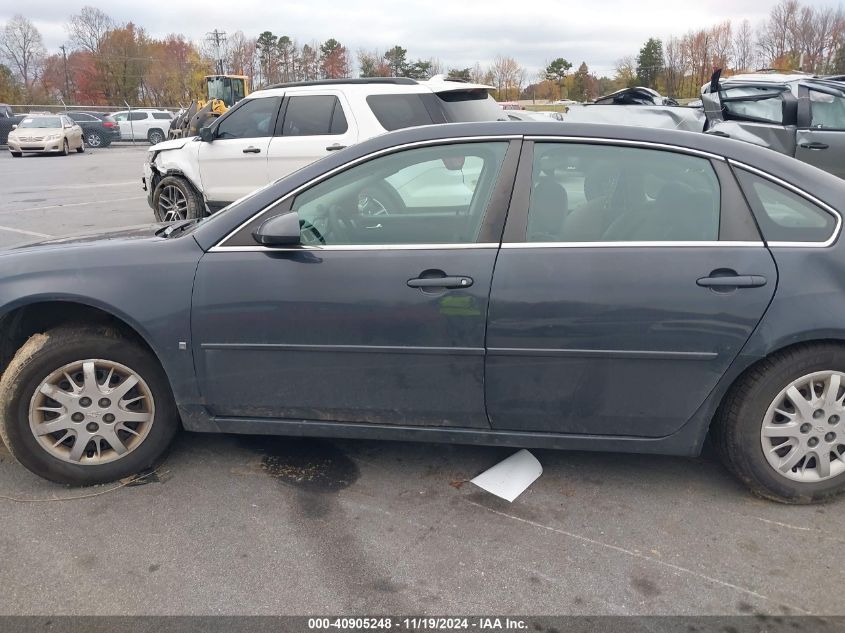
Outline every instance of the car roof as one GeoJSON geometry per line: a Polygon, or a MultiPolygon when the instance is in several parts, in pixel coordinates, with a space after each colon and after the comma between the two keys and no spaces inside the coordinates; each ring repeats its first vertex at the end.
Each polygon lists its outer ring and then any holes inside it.
{"type": "Polygon", "coordinates": [[[258,98],[268,96],[276,96],[287,93],[306,93],[328,89],[341,89],[346,92],[368,95],[373,94],[395,94],[399,93],[418,94],[429,92],[441,92],[471,90],[493,90],[492,86],[447,78],[441,75],[437,75],[428,80],[416,80],[402,77],[390,78],[377,77],[373,78],[330,79],[324,80],[276,84],[254,91],[245,98],[258,98]]]}

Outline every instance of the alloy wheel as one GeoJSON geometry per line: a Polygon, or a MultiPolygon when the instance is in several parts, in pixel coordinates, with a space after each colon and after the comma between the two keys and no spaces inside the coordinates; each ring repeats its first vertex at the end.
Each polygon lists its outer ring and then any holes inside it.
{"type": "Polygon", "coordinates": [[[141,376],[123,364],[101,359],[85,359],[68,364],[53,372],[40,383],[31,400],[29,410],[29,425],[34,436],[43,449],[52,456],[63,461],[83,465],[98,465],[118,460],[138,447],[148,435],[155,416],[155,404],[151,390],[141,376]]]}
{"type": "Polygon", "coordinates": [[[766,412],[761,430],[761,441],[764,454],[771,467],[780,475],[794,481],[808,483],[826,481],[845,472],[845,373],[833,371],[822,371],[806,375],[793,381],[778,394],[766,412]]]}
{"type": "Polygon", "coordinates": [[[163,221],[170,222],[187,219],[188,201],[183,191],[178,187],[174,185],[167,185],[162,189],[158,199],[158,205],[163,221]]]}
{"type": "Polygon", "coordinates": [[[90,147],[99,147],[102,143],[102,139],[100,135],[93,132],[88,134],[85,140],[90,147]]]}

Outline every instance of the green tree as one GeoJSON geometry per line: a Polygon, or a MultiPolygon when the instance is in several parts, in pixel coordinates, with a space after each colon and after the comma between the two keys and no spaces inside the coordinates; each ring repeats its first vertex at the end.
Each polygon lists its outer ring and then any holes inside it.
{"type": "Polygon", "coordinates": [[[569,97],[580,102],[585,102],[591,100],[593,96],[595,81],[589,72],[588,66],[583,62],[572,76],[572,89],[569,97]]]}
{"type": "Polygon", "coordinates": [[[320,70],[323,77],[331,79],[340,78],[349,76],[349,62],[347,49],[339,42],[332,37],[320,45],[320,70]]]}
{"type": "Polygon", "coordinates": [[[471,82],[472,69],[468,67],[463,69],[455,68],[450,68],[448,71],[447,77],[451,79],[457,79],[468,82],[471,82]]]}
{"type": "Polygon", "coordinates": [[[263,75],[264,84],[274,82],[275,59],[276,57],[275,52],[277,48],[278,41],[278,37],[269,31],[264,31],[258,37],[256,43],[256,47],[259,53],[259,61],[263,75]]]}
{"type": "Polygon", "coordinates": [[[654,38],[650,38],[641,49],[637,58],[636,74],[641,84],[650,88],[656,88],[658,77],[662,74],[664,67],[664,59],[662,43],[660,39],[654,38]]]}
{"type": "Polygon", "coordinates": [[[422,80],[427,79],[431,76],[432,62],[420,59],[418,59],[406,65],[403,76],[415,79],[422,80]]]}
{"type": "Polygon", "coordinates": [[[384,55],[384,59],[390,70],[392,76],[397,77],[404,76],[407,71],[407,50],[398,45],[396,45],[387,51],[384,55]]]}
{"type": "Polygon", "coordinates": [[[563,58],[556,58],[545,68],[545,77],[547,80],[554,81],[558,84],[559,92],[559,96],[563,99],[564,93],[564,82],[567,72],[572,68],[572,64],[563,58]]]}

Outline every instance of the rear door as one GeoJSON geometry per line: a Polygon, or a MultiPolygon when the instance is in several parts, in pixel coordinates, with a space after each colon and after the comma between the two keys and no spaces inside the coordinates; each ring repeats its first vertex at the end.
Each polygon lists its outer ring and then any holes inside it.
{"type": "Polygon", "coordinates": [[[777,274],[773,259],[761,240],[728,166],[722,161],[658,148],[538,140],[522,163],[493,280],[487,333],[486,402],[493,429],[566,433],[657,437],[671,434],[691,418],[739,352],[764,313],[776,287],[777,274]]]}
{"type": "Polygon", "coordinates": [[[832,87],[819,85],[811,87],[803,85],[799,89],[800,102],[799,111],[799,127],[796,140],[796,158],[845,179],[845,92],[832,87]]]}
{"type": "Polygon", "coordinates": [[[276,122],[281,101],[278,95],[245,99],[220,119],[214,127],[214,139],[209,142],[202,142],[198,155],[199,167],[205,198],[211,206],[221,206],[234,201],[267,183],[268,179],[267,163],[268,149],[276,122]]]}
{"type": "Polygon", "coordinates": [[[268,151],[268,180],[272,181],[285,176],[323,157],[358,141],[358,128],[344,95],[337,90],[319,94],[295,95],[286,98],[277,124],[274,137],[270,141],[268,151]]]}

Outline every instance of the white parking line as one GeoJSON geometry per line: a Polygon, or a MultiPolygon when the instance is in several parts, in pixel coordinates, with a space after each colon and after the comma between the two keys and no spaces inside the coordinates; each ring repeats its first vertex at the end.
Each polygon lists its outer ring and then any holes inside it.
{"type": "Polygon", "coordinates": [[[44,186],[38,185],[35,192],[27,191],[23,190],[19,191],[11,191],[6,195],[17,195],[31,193],[35,193],[46,190],[58,190],[99,188],[135,185],[139,186],[140,178],[134,180],[110,183],[97,183],[69,185],[44,186]]]}
{"type": "Polygon", "coordinates": [[[128,201],[133,200],[146,199],[146,196],[132,196],[134,197],[129,197],[113,199],[89,201],[76,203],[60,204],[47,206],[18,209],[0,209],[0,213],[19,213],[60,208],[83,206],[106,203],[128,201]]]}
{"type": "Polygon", "coordinates": [[[0,226],[0,231],[6,231],[25,235],[37,237],[48,238],[54,236],[47,234],[30,231],[9,227],[4,226],[0,226]]]}

